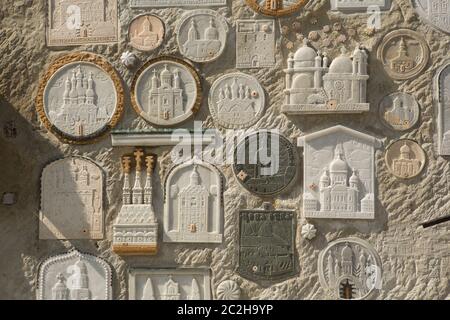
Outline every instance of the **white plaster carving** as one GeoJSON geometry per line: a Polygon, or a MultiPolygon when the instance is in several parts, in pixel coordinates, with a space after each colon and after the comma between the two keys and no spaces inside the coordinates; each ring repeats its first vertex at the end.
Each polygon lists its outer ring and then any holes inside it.
{"type": "Polygon", "coordinates": [[[165,196],[164,217],[164,242],[203,243],[222,243],[222,237],[223,220],[222,201],[222,184],[221,173],[211,164],[195,159],[173,167],[168,173],[164,181],[165,196]]]}
{"type": "Polygon", "coordinates": [[[151,155],[145,156],[144,152],[140,148],[134,152],[135,160],[135,173],[132,177],[131,170],[131,156],[124,156],[122,160],[124,177],[123,186],[123,204],[116,220],[113,226],[113,249],[117,254],[132,255],[152,255],[157,253],[157,241],[158,225],[153,206],[153,177],[152,177],[156,162],[156,155],[151,155]],[[143,161],[145,158],[146,174],[143,173],[143,161]],[[131,182],[134,177],[134,183],[131,182]]]}
{"type": "Polygon", "coordinates": [[[392,174],[399,178],[408,179],[418,176],[424,169],[426,161],[426,155],[423,149],[414,141],[406,139],[402,139],[393,143],[386,149],[385,160],[389,170],[392,174]]]}
{"type": "Polygon", "coordinates": [[[132,300],[211,300],[210,275],[210,271],[206,269],[192,269],[135,269],[130,271],[129,278],[129,299],[132,300]]]}
{"type": "Polygon", "coordinates": [[[92,0],[88,1],[82,0],[48,0],[48,9],[47,46],[68,46],[89,44],[96,43],[100,44],[105,43],[113,43],[118,41],[118,9],[116,0],[92,0]]]}
{"type": "Polygon", "coordinates": [[[322,286],[332,298],[345,299],[365,299],[370,298],[375,291],[381,288],[382,278],[382,274],[381,261],[377,253],[370,244],[363,240],[356,238],[343,238],[335,241],[331,243],[323,250],[319,253],[318,265],[319,279],[322,286]]]}
{"type": "Polygon", "coordinates": [[[37,300],[112,300],[112,276],[111,269],[108,263],[101,258],[88,254],[84,254],[75,250],[66,254],[58,255],[47,259],[40,267],[39,272],[37,296],[37,300]]]}
{"type": "Polygon", "coordinates": [[[150,122],[156,125],[163,126],[172,126],[185,121],[191,117],[198,109],[200,105],[201,95],[200,80],[198,75],[194,69],[187,63],[179,59],[167,57],[161,57],[150,61],[140,69],[133,83],[132,89],[133,95],[133,106],[141,117],[150,122]]]}
{"type": "Polygon", "coordinates": [[[328,57],[310,48],[305,40],[304,44],[296,53],[289,56],[288,67],[285,71],[286,77],[285,103],[282,108],[282,112],[289,114],[341,113],[358,113],[369,111],[369,104],[366,100],[368,74],[367,69],[367,63],[368,55],[364,49],[356,48],[352,58],[348,56],[343,47],[341,56],[337,57],[328,68],[328,57]]]}
{"type": "Polygon", "coordinates": [[[217,137],[217,133],[205,132],[204,134],[194,133],[191,134],[187,133],[175,133],[171,132],[167,133],[159,132],[137,132],[133,133],[124,131],[125,132],[119,132],[117,131],[112,133],[112,145],[115,147],[145,147],[170,146],[192,144],[196,141],[201,141],[203,145],[208,145],[214,143],[217,137]]]}
{"type": "Polygon", "coordinates": [[[121,57],[121,61],[125,66],[126,68],[131,69],[135,68],[137,65],[139,61],[139,60],[135,54],[129,51],[125,51],[127,52],[122,53],[121,57]]]}
{"type": "Polygon", "coordinates": [[[315,238],[316,236],[317,230],[314,225],[307,223],[302,226],[301,233],[302,237],[308,240],[311,240],[315,238]]]}
{"type": "Polygon", "coordinates": [[[375,209],[375,148],[381,147],[381,142],[376,138],[342,126],[336,126],[298,138],[298,145],[304,148],[304,179],[303,212],[305,217],[312,218],[357,219],[375,219],[375,209]]]}
{"type": "Polygon", "coordinates": [[[411,129],[419,120],[420,112],[420,107],[415,97],[407,93],[401,92],[397,92],[384,97],[380,103],[379,107],[380,117],[384,125],[394,130],[403,131],[411,129]]]}
{"type": "Polygon", "coordinates": [[[378,7],[382,10],[388,10],[391,5],[391,0],[331,0],[331,9],[335,11],[344,11],[342,12],[350,11],[348,12],[362,11],[366,12],[370,6],[374,6],[378,7]]]}
{"type": "Polygon", "coordinates": [[[150,14],[144,14],[136,17],[132,21],[129,26],[128,36],[131,46],[139,50],[148,52],[153,50],[159,47],[162,43],[164,39],[165,33],[165,27],[163,21],[158,17],[154,15],[150,14]]]}
{"type": "Polygon", "coordinates": [[[213,10],[207,9],[201,9],[188,12],[183,15],[175,30],[179,49],[182,55],[191,60],[197,62],[207,62],[215,60],[222,54],[226,45],[228,32],[228,24],[222,15],[213,10]]]}
{"type": "Polygon", "coordinates": [[[176,7],[180,6],[197,7],[220,6],[223,6],[227,4],[226,1],[228,0],[130,0],[130,8],[153,7],[176,7]]]}
{"type": "Polygon", "coordinates": [[[432,25],[437,28],[445,32],[450,33],[450,4],[448,0],[412,0],[413,6],[417,12],[424,20],[432,25]]]}
{"type": "Polygon", "coordinates": [[[436,104],[437,124],[437,154],[444,156],[450,155],[450,80],[450,60],[447,60],[437,72],[434,77],[434,103],[436,104]]]}
{"type": "Polygon", "coordinates": [[[101,168],[92,161],[79,157],[69,157],[52,162],[44,168],[41,178],[41,206],[39,228],[39,239],[103,239],[104,234],[103,219],[103,173],[101,168]]]}
{"type": "Polygon", "coordinates": [[[210,89],[209,102],[209,109],[216,123],[225,128],[248,128],[257,122],[263,114],[265,109],[265,94],[264,90],[255,77],[241,73],[231,73],[223,76],[216,80],[210,89]]]}
{"type": "Polygon", "coordinates": [[[237,20],[236,35],[236,68],[258,68],[271,67],[275,66],[275,19],[253,20],[247,19],[249,20],[237,20]]]}
{"type": "Polygon", "coordinates": [[[218,300],[239,300],[241,295],[241,290],[239,286],[235,281],[231,280],[225,280],[219,284],[217,288],[216,295],[218,300]]]}

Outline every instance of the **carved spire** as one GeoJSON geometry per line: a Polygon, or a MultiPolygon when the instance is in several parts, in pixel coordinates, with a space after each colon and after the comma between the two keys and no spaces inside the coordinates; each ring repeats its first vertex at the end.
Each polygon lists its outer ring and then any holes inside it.
{"type": "Polygon", "coordinates": [[[150,205],[152,204],[152,174],[154,170],[155,166],[156,159],[156,155],[150,155],[145,157],[145,159],[147,167],[147,172],[146,181],[144,189],[144,203],[150,205]]]}
{"type": "Polygon", "coordinates": [[[133,204],[142,204],[143,202],[143,192],[141,182],[142,162],[142,158],[144,154],[143,150],[141,149],[137,149],[134,153],[135,158],[136,162],[136,170],[135,181],[133,189],[133,204]]]}
{"type": "Polygon", "coordinates": [[[128,205],[126,204],[131,204],[131,188],[129,176],[130,176],[131,166],[131,157],[129,156],[124,156],[122,159],[122,166],[124,174],[123,195],[123,204],[128,205]]]}

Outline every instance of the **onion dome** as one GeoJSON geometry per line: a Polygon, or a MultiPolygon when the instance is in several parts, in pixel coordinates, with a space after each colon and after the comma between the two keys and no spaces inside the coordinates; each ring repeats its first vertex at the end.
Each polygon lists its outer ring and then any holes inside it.
{"type": "Polygon", "coordinates": [[[329,71],[329,73],[341,74],[346,73],[352,73],[353,71],[353,64],[351,58],[345,55],[345,49],[344,47],[341,51],[341,55],[335,59],[333,61],[330,66],[329,71]]]}
{"type": "Polygon", "coordinates": [[[217,29],[214,25],[214,22],[212,18],[211,18],[209,23],[209,27],[205,29],[205,39],[208,40],[217,40],[218,38],[218,33],[217,29]]]}
{"type": "Polygon", "coordinates": [[[411,150],[409,146],[406,144],[404,144],[400,149],[400,153],[404,153],[409,154],[411,150]]]}
{"type": "Polygon", "coordinates": [[[307,45],[307,40],[305,40],[302,47],[299,48],[296,52],[294,56],[295,63],[295,67],[314,67],[315,62],[317,55],[316,51],[312,48],[307,45]]]}
{"type": "Polygon", "coordinates": [[[358,177],[355,170],[353,170],[353,173],[349,180],[350,184],[357,184],[359,181],[358,177]]]}
{"type": "Polygon", "coordinates": [[[329,178],[327,170],[324,170],[322,175],[320,179],[320,183],[328,183],[326,184],[330,183],[330,178],[329,178]]]}

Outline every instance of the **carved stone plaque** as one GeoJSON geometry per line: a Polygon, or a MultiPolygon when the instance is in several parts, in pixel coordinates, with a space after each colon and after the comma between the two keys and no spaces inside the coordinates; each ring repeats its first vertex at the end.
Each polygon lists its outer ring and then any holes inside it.
{"type": "Polygon", "coordinates": [[[262,87],[259,83],[257,79],[249,75],[241,73],[231,73],[223,76],[216,80],[210,90],[209,101],[209,109],[216,123],[225,128],[248,128],[257,122],[263,114],[265,109],[265,93],[262,87]]]}
{"type": "Polygon", "coordinates": [[[433,94],[437,112],[437,148],[438,146],[437,154],[445,156],[450,154],[450,84],[450,60],[447,60],[437,72],[434,78],[433,94]]]}
{"type": "Polygon", "coordinates": [[[370,244],[363,240],[356,238],[343,238],[335,241],[329,244],[325,249],[320,252],[318,262],[318,270],[320,283],[330,297],[335,298],[348,300],[369,298],[376,290],[381,289],[382,279],[382,274],[381,261],[377,253],[370,244]]]}
{"type": "Polygon", "coordinates": [[[173,126],[181,123],[187,120],[197,112],[200,106],[202,94],[199,76],[193,67],[185,61],[172,57],[163,56],[149,61],[138,71],[132,85],[132,99],[133,107],[140,116],[152,124],[159,126],[173,126]]]}
{"type": "Polygon", "coordinates": [[[156,155],[145,155],[142,149],[137,149],[134,153],[135,163],[135,172],[132,176],[131,167],[132,163],[131,156],[124,156],[122,160],[124,180],[123,185],[123,204],[113,226],[113,251],[119,254],[126,255],[153,255],[157,253],[158,224],[155,215],[153,207],[153,173],[156,163],[156,155]],[[144,167],[143,163],[145,163],[146,171],[145,175],[143,172],[144,167]],[[132,183],[130,178],[134,178],[134,183],[132,183]]]}
{"type": "Polygon", "coordinates": [[[296,149],[287,138],[274,132],[262,130],[247,136],[237,145],[235,152],[235,158],[233,166],[233,170],[237,181],[246,189],[254,194],[262,196],[272,196],[281,193],[289,188],[295,181],[297,177],[298,155],[296,149]]]}
{"type": "Polygon", "coordinates": [[[387,149],[385,156],[385,160],[389,170],[396,177],[404,179],[409,179],[418,176],[424,169],[426,161],[426,154],[419,144],[414,141],[406,139],[402,139],[391,144],[387,149]]]}
{"type": "Polygon", "coordinates": [[[445,32],[450,33],[450,5],[449,1],[445,0],[412,0],[413,6],[422,19],[429,23],[435,27],[445,32]]]}
{"type": "Polygon", "coordinates": [[[174,166],[168,173],[164,181],[165,196],[164,215],[164,242],[199,243],[222,243],[223,216],[222,189],[222,184],[221,173],[211,164],[194,159],[181,164],[174,166]]]}
{"type": "Polygon", "coordinates": [[[112,276],[111,269],[108,263],[102,259],[89,254],[84,254],[74,250],[69,253],[55,256],[48,259],[42,264],[39,270],[37,297],[38,300],[112,300],[112,276]]]}
{"type": "Polygon", "coordinates": [[[174,7],[181,6],[196,7],[219,6],[223,6],[227,4],[226,0],[130,0],[130,8],[151,7],[174,7]]]}
{"type": "Polygon", "coordinates": [[[303,213],[306,218],[360,219],[375,219],[375,167],[374,160],[376,147],[380,147],[381,143],[376,138],[342,126],[336,126],[298,138],[298,145],[304,148],[304,180],[303,213]]]}
{"type": "Polygon", "coordinates": [[[175,31],[180,52],[185,57],[193,61],[201,63],[216,60],[223,52],[226,45],[228,32],[228,24],[222,15],[213,10],[207,9],[201,9],[188,12],[182,16],[181,20],[178,24],[175,31]]]}
{"type": "Polygon", "coordinates": [[[244,277],[254,280],[277,280],[294,275],[295,271],[295,210],[274,210],[267,202],[262,209],[244,210],[240,211],[239,254],[239,263],[238,272],[244,277]]]}
{"type": "Polygon", "coordinates": [[[400,131],[405,131],[410,129],[418,122],[420,113],[420,107],[415,97],[407,93],[397,92],[384,97],[380,103],[379,107],[380,117],[383,123],[389,128],[400,131]]]}
{"type": "Polygon", "coordinates": [[[282,108],[282,112],[289,114],[311,114],[342,113],[358,113],[369,111],[370,106],[366,99],[368,75],[367,69],[368,61],[368,55],[364,49],[356,48],[351,58],[342,47],[340,56],[333,60],[328,68],[328,56],[317,52],[307,45],[307,39],[295,54],[291,54],[288,59],[288,67],[285,71],[286,77],[285,103],[282,108]]]}
{"type": "Polygon", "coordinates": [[[397,80],[404,80],[412,78],[418,75],[426,68],[429,58],[429,49],[427,44],[421,35],[414,31],[407,29],[399,29],[388,33],[384,38],[378,48],[378,58],[382,63],[389,76],[397,80]]]}
{"type": "Polygon", "coordinates": [[[118,15],[117,0],[48,0],[47,46],[59,46],[63,47],[76,45],[113,43],[118,41],[119,32],[118,29],[118,15]]]}
{"type": "Polygon", "coordinates": [[[211,300],[210,271],[206,269],[188,269],[137,269],[131,270],[129,277],[129,299],[132,300],[211,300]]]}
{"type": "Polygon", "coordinates": [[[310,0],[245,0],[248,6],[249,6],[255,11],[261,14],[269,16],[282,16],[292,14],[294,13],[306,5],[310,0]]]}
{"type": "Polygon", "coordinates": [[[75,143],[86,143],[108,132],[120,119],[123,109],[123,88],[119,76],[110,64],[102,57],[89,53],[73,53],[56,60],[45,74],[41,81],[36,102],[37,111],[42,122],[48,129],[64,141],[75,143]]]}
{"type": "Polygon", "coordinates": [[[154,15],[150,14],[143,14],[134,18],[129,27],[128,36],[131,46],[139,50],[144,51],[151,51],[159,47],[162,43],[164,39],[165,33],[165,29],[164,24],[160,18],[154,15]]]}
{"type": "Polygon", "coordinates": [[[258,68],[271,67],[275,66],[275,21],[266,19],[262,20],[237,20],[236,35],[236,68],[258,68]]]}
{"type": "Polygon", "coordinates": [[[85,158],[77,157],[70,157],[52,162],[44,168],[41,178],[41,205],[39,231],[39,239],[103,239],[103,174],[101,168],[92,161],[85,158]]]}
{"type": "Polygon", "coordinates": [[[331,9],[346,12],[346,11],[353,12],[358,11],[362,11],[366,12],[370,6],[375,6],[381,9],[381,10],[385,10],[389,9],[391,4],[391,0],[331,0],[331,9]]]}

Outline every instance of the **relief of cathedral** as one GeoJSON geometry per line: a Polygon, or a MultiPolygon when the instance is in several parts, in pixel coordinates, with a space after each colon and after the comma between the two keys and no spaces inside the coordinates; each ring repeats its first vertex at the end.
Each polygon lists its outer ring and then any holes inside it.
{"type": "Polygon", "coordinates": [[[217,29],[214,23],[214,19],[211,17],[209,21],[209,27],[206,28],[202,35],[198,30],[196,22],[193,17],[190,22],[190,27],[188,31],[188,35],[187,40],[183,45],[183,54],[189,57],[194,57],[200,59],[215,56],[220,52],[222,45],[221,41],[219,39],[219,34],[217,29]]]}

